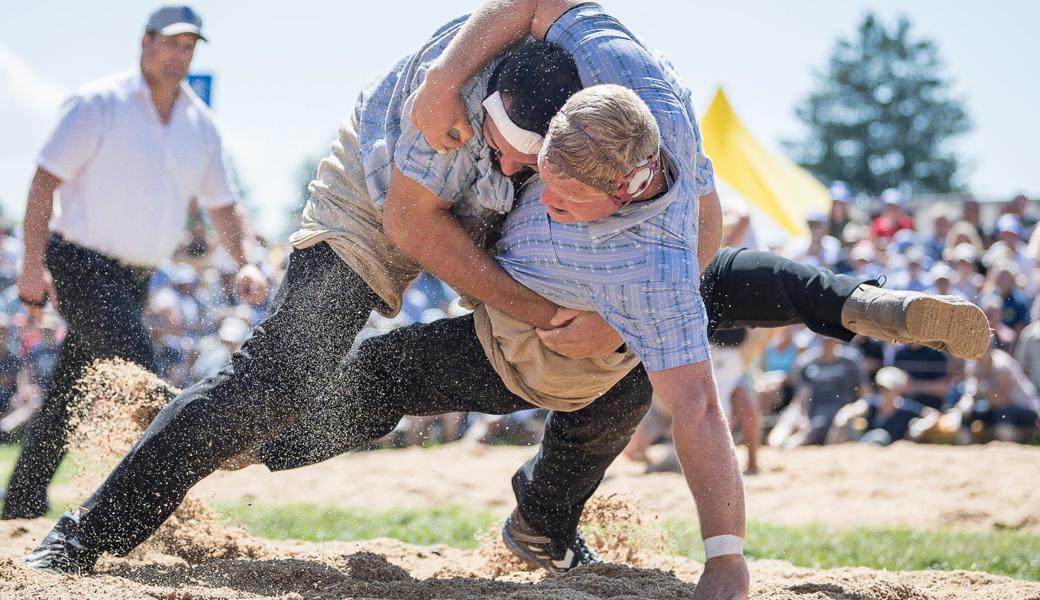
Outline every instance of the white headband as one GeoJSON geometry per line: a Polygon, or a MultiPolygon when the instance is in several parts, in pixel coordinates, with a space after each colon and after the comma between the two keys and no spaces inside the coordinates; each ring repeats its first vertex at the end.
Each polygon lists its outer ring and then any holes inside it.
{"type": "Polygon", "coordinates": [[[482,104],[489,116],[493,120],[499,131],[508,143],[518,151],[524,154],[534,155],[540,152],[543,142],[543,136],[531,131],[520,128],[508,117],[499,93],[497,91],[485,99],[482,104]]]}

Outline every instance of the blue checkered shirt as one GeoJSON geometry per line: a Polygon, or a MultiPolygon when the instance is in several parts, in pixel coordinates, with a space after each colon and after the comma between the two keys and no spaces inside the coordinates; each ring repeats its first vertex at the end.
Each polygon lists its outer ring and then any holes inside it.
{"type": "Polygon", "coordinates": [[[647,103],[661,130],[664,160],[670,179],[669,191],[656,199],[632,204],[607,218],[586,224],[564,224],[551,220],[538,200],[542,183],[534,181],[526,185],[517,204],[506,219],[496,259],[520,283],[562,306],[599,312],[620,334],[650,372],[709,360],[705,308],[700,294],[697,249],[698,197],[715,189],[711,163],[701,150],[701,139],[687,88],[683,87],[669,65],[646,49],[633,35],[595,4],[585,4],[568,11],[550,28],[546,39],[561,45],[575,57],[584,86],[616,82],[632,89],[647,103]]]}
{"type": "Polygon", "coordinates": [[[706,311],[699,290],[699,272],[696,251],[689,241],[695,226],[695,214],[680,195],[669,193],[654,200],[634,203],[608,218],[585,224],[564,224],[551,220],[539,199],[542,183],[536,179],[526,184],[516,205],[506,218],[496,260],[514,279],[542,296],[562,306],[597,312],[618,331],[649,372],[700,362],[709,358],[706,311]]]}
{"type": "Polygon", "coordinates": [[[463,16],[444,26],[416,53],[400,61],[394,68],[363,91],[356,107],[362,156],[369,192],[377,205],[384,205],[392,164],[442,199],[453,202],[455,214],[498,213],[510,211],[498,249],[500,263],[516,280],[562,306],[597,311],[619,331],[650,372],[708,360],[705,310],[700,296],[697,256],[697,197],[715,189],[711,163],[701,150],[701,140],[689,93],[666,60],[652,53],[596,4],[585,4],[568,11],[550,29],[546,39],[561,45],[574,56],[584,86],[613,82],[633,89],[648,104],[658,123],[672,182],[668,192],[655,200],[632,204],[611,217],[588,224],[561,224],[550,220],[537,199],[540,181],[528,185],[514,208],[512,183],[492,166],[490,149],[482,137],[482,102],[494,63],[461,90],[476,137],[460,151],[438,155],[410,123],[410,103],[431,62],[438,57],[466,20],[463,16]]]}
{"type": "Polygon", "coordinates": [[[376,205],[382,207],[385,203],[391,172],[391,165],[396,165],[404,175],[419,183],[440,198],[453,204],[453,211],[466,226],[468,219],[477,224],[494,219],[511,208],[514,197],[513,184],[494,166],[492,152],[482,135],[483,108],[482,104],[496,60],[464,87],[461,91],[475,138],[461,149],[441,155],[433,149],[411,122],[411,103],[432,62],[440,56],[467,19],[464,15],[441,27],[417,52],[402,59],[388,72],[370,84],[362,92],[355,107],[362,160],[369,194],[376,205]]]}

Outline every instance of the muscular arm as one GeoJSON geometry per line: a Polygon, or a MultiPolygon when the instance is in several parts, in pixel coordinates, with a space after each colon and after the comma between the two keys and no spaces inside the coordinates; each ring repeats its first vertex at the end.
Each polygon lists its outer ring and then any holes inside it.
{"type": "MultiPolygon", "coordinates": [[[[696,503],[702,536],[706,539],[717,535],[733,535],[746,538],[744,491],[739,466],[726,421],[719,405],[710,361],[703,361],[695,364],[649,373],[656,398],[672,413],[674,443],[685,478],[696,503]]],[[[713,585],[705,586],[733,594],[717,596],[727,598],[746,597],[748,586],[747,568],[741,555],[727,555],[708,560],[698,591],[707,579],[713,585]]]]}
{"type": "Polygon", "coordinates": [[[42,301],[45,295],[51,293],[49,279],[44,260],[46,246],[49,235],[49,221],[52,214],[54,192],[62,183],[60,179],[42,167],[38,167],[30,185],[23,227],[24,245],[24,259],[23,268],[18,283],[19,296],[32,316],[39,317],[42,313],[42,306],[31,305],[24,301],[42,301]]]}
{"type": "Polygon", "coordinates": [[[700,269],[703,273],[721,246],[723,231],[723,218],[720,200],[716,190],[699,197],[698,247],[697,252],[700,269]]]}
{"type": "Polygon", "coordinates": [[[222,243],[239,266],[244,266],[248,262],[247,241],[249,234],[249,230],[244,213],[240,205],[236,203],[226,206],[207,210],[222,243]]]}
{"type": "Polygon", "coordinates": [[[56,190],[62,184],[61,180],[42,167],[38,167],[32,180],[28,196],[24,222],[24,242],[25,246],[24,263],[24,269],[44,269],[44,256],[47,240],[49,236],[49,222],[53,208],[53,196],[56,190]]]}
{"type": "Polygon", "coordinates": [[[557,306],[524,287],[513,279],[484,251],[477,246],[450,212],[450,204],[440,199],[426,188],[403,174],[395,167],[392,173],[384,211],[384,229],[388,239],[392,245],[457,290],[481,300],[488,304],[536,327],[549,328],[557,306]]]}
{"type": "Polygon", "coordinates": [[[465,24],[431,68],[429,77],[458,88],[482,69],[497,55],[530,36],[543,40],[550,26],[564,13],[582,2],[575,0],[488,0],[472,13],[465,24]]]}

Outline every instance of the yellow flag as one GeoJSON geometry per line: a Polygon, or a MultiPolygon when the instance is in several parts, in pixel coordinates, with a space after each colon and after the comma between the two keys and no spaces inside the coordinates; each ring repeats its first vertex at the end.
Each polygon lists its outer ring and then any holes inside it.
{"type": "Polygon", "coordinates": [[[827,188],[802,168],[782,157],[771,153],[754,138],[735,113],[723,91],[719,88],[701,122],[704,148],[713,161],[716,176],[743,196],[747,201],[791,235],[806,235],[808,231],[806,221],[808,213],[813,210],[828,211],[831,202],[827,188]]]}

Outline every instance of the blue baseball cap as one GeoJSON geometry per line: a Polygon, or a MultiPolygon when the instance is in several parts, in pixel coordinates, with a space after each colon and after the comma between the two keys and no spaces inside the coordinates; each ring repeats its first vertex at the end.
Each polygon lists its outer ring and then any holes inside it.
{"type": "Polygon", "coordinates": [[[847,202],[852,198],[852,193],[848,184],[843,181],[834,181],[829,189],[829,192],[832,200],[847,202]]]}
{"type": "Polygon", "coordinates": [[[208,41],[201,31],[202,27],[201,17],[190,7],[185,5],[174,5],[172,6],[163,6],[151,14],[145,29],[145,33],[156,33],[166,36],[171,36],[186,33],[195,34],[200,40],[208,41]]]}

